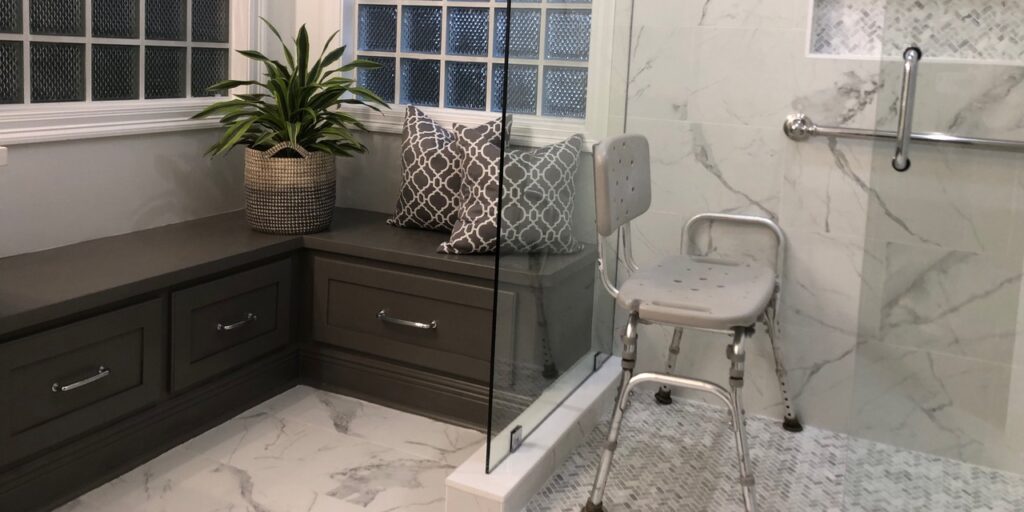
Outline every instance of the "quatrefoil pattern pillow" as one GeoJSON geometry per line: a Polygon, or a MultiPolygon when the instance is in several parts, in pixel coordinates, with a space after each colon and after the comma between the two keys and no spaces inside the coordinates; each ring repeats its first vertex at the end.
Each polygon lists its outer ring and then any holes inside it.
{"type": "Polygon", "coordinates": [[[439,245],[438,252],[448,254],[478,254],[496,252],[498,230],[497,226],[499,173],[502,149],[503,120],[497,119],[477,127],[455,126],[462,173],[459,214],[449,241],[439,245]]]}
{"type": "Polygon", "coordinates": [[[394,215],[387,222],[394,226],[443,231],[450,231],[458,220],[461,177],[456,134],[444,128],[415,106],[408,106],[403,129],[402,158],[403,162],[403,174],[401,190],[394,215]]]}
{"type": "Polygon", "coordinates": [[[579,164],[583,139],[581,135],[576,135],[562,142],[534,150],[509,150],[506,156],[503,190],[501,236],[502,251],[526,253],[539,252],[561,254],[575,253],[582,249],[582,244],[574,237],[573,226],[575,191],[575,177],[579,164]]]}

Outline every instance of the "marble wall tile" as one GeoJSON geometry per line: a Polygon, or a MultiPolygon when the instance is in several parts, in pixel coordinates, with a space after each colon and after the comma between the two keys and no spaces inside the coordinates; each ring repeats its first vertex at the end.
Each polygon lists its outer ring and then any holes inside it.
{"type": "Polygon", "coordinates": [[[782,185],[780,208],[780,223],[784,230],[791,231],[807,231],[842,236],[862,237],[866,230],[866,220],[871,196],[876,193],[869,187],[874,159],[873,146],[870,142],[830,138],[809,140],[795,145],[796,156],[793,164],[785,169],[782,185]]]}
{"type": "Polygon", "coordinates": [[[911,155],[912,169],[904,173],[890,172],[892,144],[880,143],[876,146],[871,186],[874,191],[868,213],[869,236],[906,244],[975,252],[999,253],[1009,251],[1013,230],[1012,213],[1016,175],[1020,165],[1019,156],[1008,153],[944,146],[914,145],[911,155]]]}
{"type": "MultiPolygon", "coordinates": [[[[627,124],[635,118],[668,119],[680,121],[688,118],[689,99],[695,85],[696,69],[696,54],[692,50],[696,44],[696,33],[694,29],[646,21],[634,28],[628,84],[627,124]]],[[[689,4],[692,2],[676,2],[672,4],[689,4]]]]}
{"type": "Polygon", "coordinates": [[[863,243],[857,238],[832,236],[818,233],[793,231],[789,233],[789,248],[781,305],[781,336],[780,345],[789,375],[791,395],[802,417],[810,424],[839,432],[847,432],[851,403],[853,366],[858,328],[858,312],[865,251],[863,243]]]}
{"type": "MultiPolygon", "coordinates": [[[[980,359],[994,363],[1007,364],[1012,358],[1017,329],[1018,303],[1021,287],[1021,270],[1019,262],[1011,264],[998,257],[987,255],[890,243],[886,245],[885,279],[880,303],[873,306],[880,309],[880,322],[877,328],[877,340],[881,343],[980,359]]],[[[871,336],[871,332],[862,332],[862,336],[871,336]]]]}
{"type": "Polygon", "coordinates": [[[629,122],[628,131],[645,135],[651,144],[652,164],[652,210],[674,213],[686,219],[703,212],[722,212],[751,214],[773,218],[777,217],[780,184],[784,169],[791,165],[794,152],[793,146],[779,131],[741,126],[692,123],[634,118],[629,122]]]}
{"type": "Polygon", "coordinates": [[[841,59],[806,57],[797,60],[797,71],[799,79],[793,92],[792,111],[803,113],[820,125],[874,128],[877,122],[876,111],[880,97],[889,98],[880,73],[881,63],[876,60],[841,59]]]}
{"type": "Polygon", "coordinates": [[[802,28],[803,15],[801,2],[790,0],[706,0],[700,7],[699,17],[696,23],[699,26],[713,27],[754,28],[802,28]]]}
{"type": "Polygon", "coordinates": [[[857,346],[852,434],[859,437],[981,465],[1018,472],[1022,470],[1020,454],[1009,448],[1008,438],[1017,434],[1005,431],[1011,366],[979,360],[870,342],[857,346]]]}
{"type": "MultiPolygon", "coordinates": [[[[927,52],[919,68],[914,117],[914,131],[923,132],[935,131],[965,136],[1015,140],[1024,140],[1024,65],[1005,65],[980,63],[948,62],[928,60],[927,52]]],[[[897,103],[901,92],[898,86],[883,87],[878,99],[879,107],[878,125],[886,129],[895,129],[897,122],[897,103]]],[[[902,80],[902,65],[897,61],[883,61],[881,69],[883,81],[895,85],[902,80]]]]}
{"type": "Polygon", "coordinates": [[[791,104],[800,79],[798,73],[803,33],[799,30],[777,29],[755,29],[705,28],[698,28],[694,49],[696,61],[694,83],[688,102],[688,119],[696,122],[735,124],[757,126],[778,130],[781,122],[791,112],[791,104]]]}
{"type": "MultiPolygon", "coordinates": [[[[1016,364],[1012,366],[1008,396],[1008,402],[1005,431],[1011,433],[1024,432],[1024,365],[1016,364]]],[[[1024,436],[1010,434],[1007,438],[1008,444],[1013,453],[1017,454],[1019,468],[1024,466],[1024,436]]]]}
{"type": "Polygon", "coordinates": [[[660,26],[676,28],[697,26],[703,11],[702,2],[692,1],[666,0],[643,0],[633,2],[633,12],[634,28],[642,26],[660,26]]]}
{"type": "Polygon", "coordinates": [[[862,270],[864,258],[864,246],[863,241],[852,237],[839,237],[809,232],[790,232],[788,239],[789,243],[781,309],[783,327],[796,326],[819,329],[849,336],[856,336],[857,332],[862,270]]]}
{"type": "MultiPolygon", "coordinates": [[[[745,385],[743,393],[745,407],[752,414],[781,418],[783,412],[781,394],[767,336],[761,328],[748,345],[745,385]]],[[[676,363],[675,374],[708,380],[728,386],[729,362],[725,355],[725,349],[731,341],[730,335],[692,330],[686,330],[684,334],[681,351],[676,363]]],[[[663,326],[641,326],[637,368],[641,371],[651,371],[664,372],[672,330],[663,326]]],[[[676,393],[682,397],[718,406],[724,405],[719,399],[711,395],[694,391],[682,390],[676,393]]],[[[633,395],[635,400],[653,400],[654,387],[638,388],[638,392],[633,395]]]]}

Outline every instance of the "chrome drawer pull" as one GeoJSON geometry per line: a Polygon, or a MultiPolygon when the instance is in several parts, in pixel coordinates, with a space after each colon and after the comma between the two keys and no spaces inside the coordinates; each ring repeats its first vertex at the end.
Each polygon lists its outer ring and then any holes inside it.
{"type": "Polygon", "coordinates": [[[58,382],[54,382],[51,388],[53,393],[64,392],[68,392],[96,382],[109,376],[111,372],[107,367],[100,366],[97,374],[82,380],[66,385],[62,385],[58,382]]]}
{"type": "Polygon", "coordinates": [[[225,325],[225,324],[218,323],[216,327],[217,331],[231,331],[242,327],[257,320],[258,316],[252,313],[247,313],[246,318],[238,322],[230,324],[225,325]]]}
{"type": "Polygon", "coordinates": [[[433,321],[426,323],[419,322],[400,319],[389,316],[386,309],[382,309],[377,313],[376,317],[383,322],[403,326],[426,330],[433,330],[437,329],[437,321],[433,321]]]}

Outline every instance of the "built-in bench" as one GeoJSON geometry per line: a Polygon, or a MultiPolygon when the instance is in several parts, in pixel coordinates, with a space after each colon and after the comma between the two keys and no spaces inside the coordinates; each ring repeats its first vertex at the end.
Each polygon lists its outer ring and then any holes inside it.
{"type": "MultiPolygon", "coordinates": [[[[446,234],[388,227],[383,214],[339,208],[331,231],[309,236],[272,236],[251,231],[242,211],[0,260],[0,453],[0,511],[45,510],[65,502],[299,382],[483,430],[487,424],[492,352],[499,365],[530,369],[567,367],[589,350],[595,259],[592,249],[566,256],[503,255],[496,268],[496,256],[449,256],[435,252],[446,234]],[[546,317],[558,318],[557,330],[546,325],[546,317]],[[492,326],[497,339],[492,350],[492,326]]],[[[525,406],[531,397],[503,393],[506,407],[525,406]]]]}

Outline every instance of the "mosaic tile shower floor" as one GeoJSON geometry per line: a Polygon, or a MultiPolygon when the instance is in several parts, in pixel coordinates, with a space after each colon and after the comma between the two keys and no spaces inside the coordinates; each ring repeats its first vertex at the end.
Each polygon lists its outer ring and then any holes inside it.
{"type": "MultiPolygon", "coordinates": [[[[799,434],[784,432],[774,420],[752,416],[747,420],[761,512],[826,511],[832,512],[893,511],[1024,511],[1024,477],[858,439],[812,427],[799,434]]],[[[637,392],[627,413],[605,500],[610,511],[679,512],[742,512],[743,508],[736,480],[737,468],[726,410],[699,403],[678,401],[667,408],[656,406],[648,394],[637,392]]],[[[606,421],[575,451],[527,507],[527,512],[578,512],[587,498],[607,431],[606,421]]]]}

